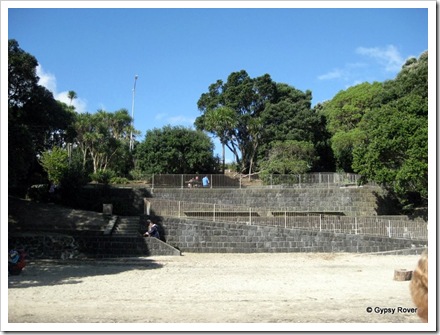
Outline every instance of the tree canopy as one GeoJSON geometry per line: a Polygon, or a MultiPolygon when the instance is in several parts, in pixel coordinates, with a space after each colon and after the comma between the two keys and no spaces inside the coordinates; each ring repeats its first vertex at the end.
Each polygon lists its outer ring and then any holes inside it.
{"type": "Polygon", "coordinates": [[[214,161],[213,152],[214,146],[211,139],[203,132],[180,126],[173,127],[168,125],[160,129],[156,128],[152,130],[147,131],[144,141],[137,146],[135,155],[137,160],[137,168],[148,174],[157,173],[184,174],[213,172],[214,161]]]}
{"type": "Polygon", "coordinates": [[[229,74],[226,82],[219,80],[209,86],[208,92],[202,94],[197,104],[202,115],[197,118],[195,122],[197,129],[208,131],[218,137],[221,143],[227,147],[234,155],[240,171],[246,171],[250,173],[257,169],[259,163],[269,158],[269,153],[272,142],[292,140],[314,142],[316,139],[314,135],[315,130],[323,119],[311,109],[311,102],[312,96],[310,91],[303,92],[286,84],[274,82],[268,74],[252,79],[245,70],[229,74]]]}
{"type": "Polygon", "coordinates": [[[61,146],[68,137],[68,126],[73,122],[74,114],[64,104],[55,100],[51,92],[42,86],[38,85],[39,78],[36,74],[37,61],[35,57],[22,50],[16,40],[8,40],[8,169],[8,185],[13,187],[31,180],[39,166],[37,158],[39,154],[55,145],[61,146]]]}
{"type": "Polygon", "coordinates": [[[416,205],[427,204],[428,190],[428,76],[428,55],[425,51],[417,61],[408,61],[394,80],[385,82],[380,99],[380,105],[367,111],[359,124],[360,142],[353,150],[353,169],[366,178],[388,186],[397,196],[404,207],[410,208],[416,205]]]}

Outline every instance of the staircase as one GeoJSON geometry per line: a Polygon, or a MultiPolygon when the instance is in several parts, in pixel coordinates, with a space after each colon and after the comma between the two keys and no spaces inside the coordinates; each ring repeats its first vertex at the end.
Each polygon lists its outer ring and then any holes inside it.
{"type": "Polygon", "coordinates": [[[99,241],[96,241],[98,248],[94,248],[96,252],[93,257],[109,258],[122,257],[160,256],[161,255],[181,255],[180,250],[179,250],[164,242],[155,238],[143,237],[141,233],[140,216],[119,216],[116,221],[115,226],[110,234],[106,236],[100,236],[99,241]]]}
{"type": "Polygon", "coordinates": [[[112,234],[113,236],[118,237],[122,236],[129,237],[136,237],[141,235],[140,226],[140,218],[137,216],[119,216],[112,234]]]}

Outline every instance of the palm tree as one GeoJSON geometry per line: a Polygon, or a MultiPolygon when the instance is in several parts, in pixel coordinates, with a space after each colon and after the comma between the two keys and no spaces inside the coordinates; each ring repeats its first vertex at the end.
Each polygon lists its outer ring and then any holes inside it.
{"type": "Polygon", "coordinates": [[[75,91],[71,90],[70,92],[69,90],[67,95],[70,100],[70,106],[72,106],[72,102],[74,98],[75,100],[77,97],[77,95],[75,91]]]}
{"type": "Polygon", "coordinates": [[[225,106],[222,106],[215,109],[208,111],[205,116],[205,129],[210,132],[214,134],[219,138],[222,147],[223,173],[225,170],[225,147],[230,139],[230,134],[235,127],[237,123],[236,118],[235,111],[230,108],[225,106]]]}

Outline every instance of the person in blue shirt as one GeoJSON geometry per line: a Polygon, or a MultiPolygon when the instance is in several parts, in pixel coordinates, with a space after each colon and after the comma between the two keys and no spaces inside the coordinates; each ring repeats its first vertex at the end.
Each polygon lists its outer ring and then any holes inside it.
{"type": "Polygon", "coordinates": [[[147,220],[148,226],[148,230],[144,235],[144,237],[154,237],[160,239],[160,235],[158,230],[158,226],[150,220],[147,220]]]}
{"type": "Polygon", "coordinates": [[[205,174],[205,178],[204,176],[202,180],[203,187],[208,187],[209,185],[209,180],[207,176],[205,174]]]}

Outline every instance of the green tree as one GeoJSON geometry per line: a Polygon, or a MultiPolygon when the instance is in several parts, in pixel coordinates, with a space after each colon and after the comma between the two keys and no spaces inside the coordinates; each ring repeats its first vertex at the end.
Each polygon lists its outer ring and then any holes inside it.
{"type": "Polygon", "coordinates": [[[70,90],[69,92],[68,90],[68,94],[67,94],[70,101],[70,108],[72,105],[73,100],[77,98],[77,95],[75,91],[70,90]]]}
{"type": "Polygon", "coordinates": [[[359,125],[361,142],[353,149],[353,167],[355,171],[361,174],[368,180],[373,180],[386,186],[394,193],[405,208],[427,204],[428,190],[428,76],[428,57],[427,53],[423,53],[416,62],[412,60],[407,61],[395,79],[384,84],[384,90],[380,96],[381,105],[377,108],[367,111],[359,125]]]}
{"type": "Polygon", "coordinates": [[[301,92],[286,84],[276,84],[268,74],[255,78],[250,78],[245,70],[238,72],[234,72],[229,75],[226,82],[219,80],[209,86],[209,91],[202,94],[198,102],[198,107],[202,114],[196,121],[197,129],[206,130],[216,135],[234,155],[241,171],[249,171],[249,176],[258,164],[258,160],[266,157],[271,147],[270,143],[275,141],[294,140],[312,140],[315,126],[320,119],[311,109],[311,91],[301,92]],[[233,122],[219,123],[213,128],[211,123],[212,115],[218,109],[224,112],[228,110],[228,119],[233,122]]]}
{"type": "Polygon", "coordinates": [[[283,142],[279,141],[273,142],[267,160],[263,161],[261,165],[263,175],[271,174],[302,174],[308,172],[311,168],[316,157],[314,146],[311,142],[291,140],[288,140],[283,142]]]}
{"type": "Polygon", "coordinates": [[[149,174],[169,173],[176,174],[201,173],[213,172],[216,167],[213,151],[214,146],[209,136],[202,132],[179,126],[174,127],[170,126],[165,126],[160,129],[156,128],[152,130],[147,131],[144,141],[139,144],[135,153],[138,163],[138,168],[143,172],[149,174]]]}
{"type": "MultiPolygon", "coordinates": [[[[228,107],[222,106],[217,108],[207,110],[203,118],[197,118],[195,124],[197,129],[201,130],[205,130],[213,134],[218,137],[222,146],[222,170],[225,171],[225,146],[229,148],[232,152],[235,148],[228,146],[228,139],[234,135],[234,131],[236,124],[235,111],[228,107]]],[[[234,155],[239,155],[236,151],[234,155]]]]}
{"type": "Polygon", "coordinates": [[[68,155],[67,151],[58,147],[53,147],[52,149],[47,151],[43,152],[40,158],[40,163],[46,172],[47,172],[48,178],[51,182],[58,185],[64,175],[67,171],[69,166],[68,155]]]}
{"type": "Polygon", "coordinates": [[[371,109],[380,105],[379,97],[382,93],[383,87],[382,83],[377,82],[371,83],[366,82],[361,84],[351,87],[344,91],[340,91],[334,98],[324,104],[322,111],[326,117],[327,121],[327,128],[332,136],[331,140],[331,144],[338,169],[348,172],[353,172],[352,165],[353,158],[352,153],[353,149],[356,145],[357,138],[355,130],[362,119],[363,115],[371,109]]]}
{"type": "Polygon", "coordinates": [[[131,118],[125,108],[112,113],[100,110],[93,114],[86,113],[77,115],[77,118],[74,127],[76,134],[76,141],[83,155],[83,165],[85,167],[88,155],[91,159],[93,164],[93,172],[103,171],[107,169],[115,158],[128,146],[129,140],[129,135],[131,127],[131,118]]]}
{"type": "Polygon", "coordinates": [[[209,91],[202,94],[197,104],[202,114],[196,121],[196,125],[198,129],[207,130],[205,123],[205,114],[220,107],[226,107],[235,113],[233,120],[234,127],[223,133],[224,142],[234,155],[237,163],[241,171],[246,171],[250,166],[255,154],[253,147],[257,144],[252,142],[261,135],[254,132],[259,128],[250,125],[250,120],[254,118],[259,118],[265,106],[266,102],[273,98],[275,90],[275,84],[267,74],[252,80],[245,70],[240,71],[231,73],[228,77],[226,83],[220,80],[209,86],[209,91]]]}
{"type": "Polygon", "coordinates": [[[8,183],[10,187],[28,184],[34,182],[31,177],[42,172],[37,157],[42,152],[55,146],[62,146],[68,136],[67,130],[74,120],[74,114],[63,104],[55,100],[51,92],[38,84],[39,79],[36,74],[36,68],[38,64],[36,58],[20,48],[17,40],[8,40],[8,47],[8,175],[8,183]]]}

